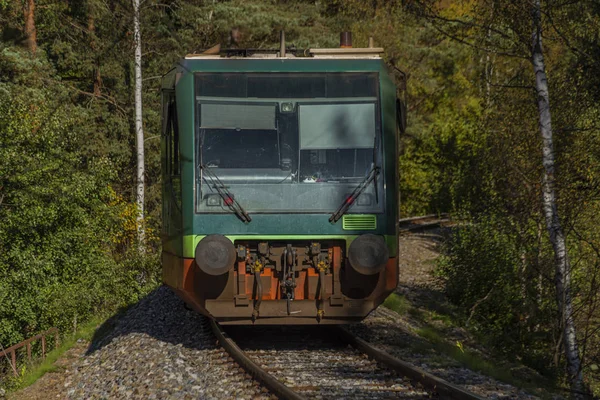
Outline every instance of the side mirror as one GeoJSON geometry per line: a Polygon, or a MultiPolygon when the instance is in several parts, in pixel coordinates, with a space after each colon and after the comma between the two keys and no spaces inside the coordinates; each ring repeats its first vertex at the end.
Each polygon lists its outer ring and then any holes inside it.
{"type": "Polygon", "coordinates": [[[406,129],[407,123],[407,109],[405,103],[398,98],[396,100],[396,119],[397,127],[400,133],[404,134],[406,129]]]}

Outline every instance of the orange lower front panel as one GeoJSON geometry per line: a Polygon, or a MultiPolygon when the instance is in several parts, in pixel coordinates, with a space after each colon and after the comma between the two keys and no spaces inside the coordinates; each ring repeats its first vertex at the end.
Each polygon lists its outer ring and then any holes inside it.
{"type": "Polygon", "coordinates": [[[339,324],[359,321],[380,304],[395,289],[398,279],[397,259],[391,258],[382,273],[370,276],[360,275],[350,267],[344,268],[341,263],[332,266],[330,273],[324,276],[325,294],[322,301],[318,273],[312,268],[305,269],[296,273],[296,286],[294,290],[294,300],[290,301],[283,297],[277,272],[271,268],[265,268],[260,274],[263,290],[257,318],[252,319],[258,298],[254,275],[246,272],[243,265],[221,276],[208,275],[201,271],[193,259],[180,258],[163,252],[163,279],[166,284],[174,289],[187,303],[198,311],[225,324],[325,324],[330,323],[339,324]]]}

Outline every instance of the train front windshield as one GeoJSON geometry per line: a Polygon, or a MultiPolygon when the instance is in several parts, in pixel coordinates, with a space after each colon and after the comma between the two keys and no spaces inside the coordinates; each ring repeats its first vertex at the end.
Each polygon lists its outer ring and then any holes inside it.
{"type": "MultiPolygon", "coordinates": [[[[196,157],[197,164],[196,185],[196,211],[200,213],[230,212],[215,188],[216,182],[207,175],[216,176],[247,212],[334,212],[375,167],[381,167],[381,129],[379,105],[378,77],[376,73],[202,73],[195,76],[197,108],[196,157]]],[[[383,212],[383,177],[381,173],[376,182],[369,184],[350,212],[383,212]]]]}

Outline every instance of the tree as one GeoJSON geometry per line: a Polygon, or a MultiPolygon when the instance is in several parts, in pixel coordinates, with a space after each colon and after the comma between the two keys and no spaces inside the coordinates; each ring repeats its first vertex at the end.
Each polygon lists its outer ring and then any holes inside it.
{"type": "Polygon", "coordinates": [[[35,21],[35,0],[27,0],[27,4],[24,9],[24,16],[25,20],[24,31],[26,37],[26,41],[27,47],[32,54],[35,54],[37,47],[37,37],[35,21]]]}
{"type": "MultiPolygon", "coordinates": [[[[593,171],[593,165],[583,157],[575,158],[571,152],[577,142],[566,140],[566,136],[576,137],[569,131],[580,132],[583,118],[570,121],[564,117],[571,114],[575,103],[581,108],[582,103],[574,101],[579,94],[560,93],[560,104],[557,108],[562,117],[559,128],[562,138],[553,138],[549,88],[541,36],[551,40],[554,52],[553,71],[557,81],[570,79],[569,64],[580,52],[565,33],[577,29],[577,24],[566,19],[557,24],[558,16],[569,15],[569,7],[582,7],[578,4],[548,1],[542,6],[541,0],[531,2],[486,0],[477,0],[453,5],[432,1],[418,2],[419,10],[436,29],[445,36],[472,49],[473,53],[486,59],[482,85],[487,96],[491,85],[504,102],[487,103],[486,117],[491,123],[482,120],[486,130],[493,130],[488,143],[495,144],[503,134],[513,156],[519,154],[523,158],[497,157],[504,165],[495,163],[496,172],[491,176],[493,189],[487,196],[489,201],[477,209],[480,214],[505,214],[507,221],[516,224],[514,240],[529,237],[535,245],[535,226],[538,214],[546,221],[547,239],[553,254],[554,282],[556,308],[559,317],[555,324],[560,333],[561,348],[565,356],[567,376],[575,397],[581,396],[585,389],[576,331],[576,308],[594,313],[593,296],[589,305],[575,308],[574,301],[581,305],[585,298],[573,299],[572,283],[574,274],[568,259],[566,225],[573,231],[578,212],[569,211],[568,201],[590,208],[595,198],[587,188],[585,178],[577,179],[576,172],[585,169],[593,171]],[[541,147],[538,140],[537,148],[517,147],[522,144],[529,145],[523,140],[531,131],[534,116],[542,138],[541,147]],[[523,119],[519,120],[513,106],[528,97],[531,104],[531,94],[535,95],[536,112],[523,108],[519,113],[523,119]],[[557,158],[562,161],[561,173],[573,174],[561,179],[557,178],[557,158]],[[492,117],[512,108],[513,113],[504,115],[505,119],[492,117]],[[555,141],[561,144],[559,156],[555,154],[555,141]],[[490,54],[494,55],[496,65],[491,65],[490,54]],[[494,74],[488,74],[489,67],[494,67],[494,74]],[[510,174],[502,174],[501,170],[508,170],[510,174]],[[532,66],[534,75],[527,73],[532,66]],[[543,162],[532,162],[533,157],[543,162]],[[536,203],[533,207],[531,193],[536,203]],[[489,208],[492,203],[498,208],[489,208]],[[506,117],[516,119],[507,121],[506,117]]],[[[527,245],[523,245],[521,265],[514,264],[523,283],[529,274],[526,270],[539,261],[528,261],[527,245]]],[[[535,303],[524,282],[522,294],[523,303],[535,303]]],[[[537,260],[542,259],[543,243],[538,239],[537,260]]],[[[586,239],[572,235],[571,240],[581,245],[586,239]]],[[[539,270],[539,281],[543,280],[543,271],[539,270]]],[[[579,269],[584,264],[579,258],[579,269]]]]}
{"type": "Polygon", "coordinates": [[[88,1],[87,8],[87,33],[89,37],[89,46],[92,54],[94,54],[93,60],[94,59],[92,68],[93,80],[93,95],[97,97],[101,95],[102,78],[100,72],[100,66],[99,57],[95,55],[98,51],[96,32],[96,23],[95,10],[96,6],[93,1],[88,1]]]}
{"type": "Polygon", "coordinates": [[[117,173],[109,157],[86,158],[84,144],[89,140],[88,127],[96,125],[95,116],[87,107],[79,105],[69,89],[60,80],[52,79],[54,70],[42,52],[35,58],[30,57],[29,51],[13,46],[0,50],[0,128],[0,241],[0,343],[6,347],[55,325],[65,334],[71,331],[74,320],[81,321],[137,300],[140,293],[156,286],[159,279],[158,268],[151,264],[151,257],[140,257],[136,252],[118,253],[118,244],[126,231],[135,220],[134,208],[112,189],[117,173]],[[146,285],[141,285],[136,275],[146,275],[146,285]]]}
{"type": "Polygon", "coordinates": [[[535,0],[532,6],[533,28],[531,54],[531,60],[535,75],[535,83],[539,113],[539,125],[543,143],[542,161],[544,168],[542,191],[543,195],[543,209],[550,241],[554,250],[555,266],[556,272],[555,281],[557,296],[557,301],[563,329],[563,339],[569,379],[576,398],[583,392],[584,385],[573,314],[573,303],[571,295],[571,270],[564,231],[561,225],[557,204],[555,186],[555,163],[549,92],[542,43],[542,32],[541,7],[540,0],[535,0]]]}
{"type": "Polygon", "coordinates": [[[138,210],[137,220],[138,244],[140,251],[143,251],[145,240],[144,215],[144,193],[145,189],[144,184],[145,173],[144,154],[144,139],[142,113],[142,71],[141,67],[142,59],[142,48],[140,22],[140,0],[133,0],[133,5],[134,39],[135,53],[134,57],[135,69],[135,120],[136,142],[137,167],[136,170],[136,202],[138,210]]]}

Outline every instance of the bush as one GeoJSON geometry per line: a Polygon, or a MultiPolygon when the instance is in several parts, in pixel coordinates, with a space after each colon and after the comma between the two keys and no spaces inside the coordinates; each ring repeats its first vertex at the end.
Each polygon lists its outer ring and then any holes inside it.
{"type": "Polygon", "coordinates": [[[539,248],[528,248],[529,241],[523,239],[522,229],[510,229],[515,226],[508,218],[488,218],[461,224],[454,229],[437,267],[437,273],[445,280],[448,299],[459,307],[463,323],[473,332],[500,352],[512,357],[518,354],[540,369],[545,369],[550,363],[552,354],[549,347],[556,329],[555,304],[545,294],[553,290],[552,283],[540,277],[539,270],[553,265],[543,259],[535,258],[533,254],[539,255],[539,248]],[[537,291],[543,291],[545,296],[535,296],[537,291]]]}
{"type": "Polygon", "coordinates": [[[13,78],[0,84],[0,206],[0,343],[6,347],[54,325],[69,332],[77,321],[82,322],[100,312],[106,312],[136,300],[159,281],[158,256],[154,253],[140,255],[116,247],[114,236],[127,222],[122,212],[122,202],[116,202],[111,183],[116,177],[109,159],[86,160],[80,150],[89,139],[94,125],[86,109],[75,104],[61,85],[49,79],[51,68],[39,59],[33,59],[17,50],[6,48],[0,52],[0,76],[13,78]]]}

